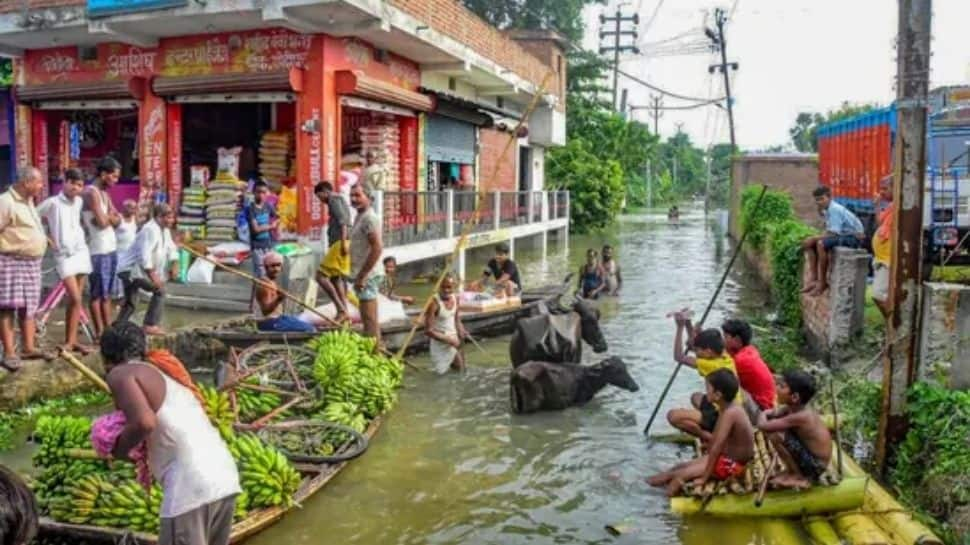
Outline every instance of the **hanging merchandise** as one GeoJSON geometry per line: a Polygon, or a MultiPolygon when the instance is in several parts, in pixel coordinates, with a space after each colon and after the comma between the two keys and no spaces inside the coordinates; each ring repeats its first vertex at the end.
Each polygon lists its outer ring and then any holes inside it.
{"type": "Polygon", "coordinates": [[[81,129],[79,124],[75,123],[71,123],[69,127],[69,158],[73,161],[78,161],[81,156],[81,129]]]}
{"type": "Polygon", "coordinates": [[[261,139],[259,151],[259,169],[261,177],[271,185],[271,189],[275,192],[279,192],[285,179],[291,176],[293,165],[292,159],[293,151],[293,136],[291,132],[279,131],[265,132],[261,139]]]}

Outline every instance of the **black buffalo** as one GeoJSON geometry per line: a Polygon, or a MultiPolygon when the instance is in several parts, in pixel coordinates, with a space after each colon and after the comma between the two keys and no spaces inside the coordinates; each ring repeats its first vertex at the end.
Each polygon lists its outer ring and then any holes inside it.
{"type": "Polygon", "coordinates": [[[510,384],[510,399],[513,412],[521,414],[547,410],[561,410],[571,406],[584,404],[592,399],[608,383],[635,393],[640,387],[630,375],[624,362],[618,357],[613,356],[593,366],[586,366],[569,363],[553,363],[541,361],[528,361],[514,368],[511,373],[510,384]]]}
{"type": "Polygon", "coordinates": [[[528,361],[539,361],[557,363],[580,363],[583,341],[591,345],[595,353],[603,353],[609,348],[599,325],[600,312],[587,300],[577,299],[570,310],[562,310],[558,304],[551,310],[544,305],[540,304],[536,313],[517,322],[510,344],[510,358],[514,368],[528,361]]]}

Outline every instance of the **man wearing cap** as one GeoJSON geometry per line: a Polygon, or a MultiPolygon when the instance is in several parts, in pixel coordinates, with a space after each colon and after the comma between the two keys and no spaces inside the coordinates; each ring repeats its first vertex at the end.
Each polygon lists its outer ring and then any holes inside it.
{"type": "Polygon", "coordinates": [[[295,316],[282,314],[283,309],[282,305],[285,300],[285,296],[278,286],[276,280],[282,270],[283,262],[282,256],[273,250],[264,255],[262,263],[265,273],[256,286],[255,293],[255,299],[264,318],[257,322],[257,328],[262,331],[293,332],[312,332],[316,329],[310,324],[295,316]]]}

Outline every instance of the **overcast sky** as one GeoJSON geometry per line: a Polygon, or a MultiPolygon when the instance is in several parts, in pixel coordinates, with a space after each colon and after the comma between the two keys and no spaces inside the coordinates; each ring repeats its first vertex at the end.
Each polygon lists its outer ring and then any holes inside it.
{"type": "MultiPolygon", "coordinates": [[[[714,7],[735,11],[726,28],[729,60],[738,62],[741,68],[733,77],[737,140],[742,149],[757,149],[790,143],[788,131],[799,111],[824,111],[844,101],[890,103],[894,97],[895,53],[893,45],[897,28],[897,4],[895,0],[625,0],[625,14],[639,8],[641,49],[643,54],[704,40],[702,25],[712,23],[714,7]],[[658,46],[654,43],[684,34],[682,38],[658,46]],[[656,11],[653,23],[643,31],[656,11]]],[[[934,0],[931,86],[970,83],[970,0],[934,0]]],[[[681,94],[700,97],[715,97],[724,95],[721,74],[709,75],[707,68],[715,59],[709,52],[687,56],[627,57],[621,63],[623,69],[667,90],[681,94]]],[[[685,111],[666,111],[660,121],[660,134],[665,137],[676,132],[678,122],[699,146],[728,140],[726,113],[716,107],[685,111]]],[[[608,7],[594,6],[587,9],[585,48],[597,48],[600,12],[613,15],[617,1],[611,0],[608,7]]],[[[631,104],[647,105],[651,91],[620,76],[620,86],[629,88],[631,104]]],[[[664,105],[671,106],[687,103],[667,97],[664,105]]],[[[646,109],[635,112],[638,119],[649,120],[646,109]]]]}

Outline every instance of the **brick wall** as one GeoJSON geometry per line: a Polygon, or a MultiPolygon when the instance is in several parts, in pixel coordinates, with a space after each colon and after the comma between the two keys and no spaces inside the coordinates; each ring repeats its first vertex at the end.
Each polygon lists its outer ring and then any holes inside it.
{"type": "Polygon", "coordinates": [[[486,191],[513,191],[517,190],[516,175],[516,165],[517,145],[514,141],[503,161],[502,153],[511,135],[492,129],[480,129],[479,133],[480,139],[480,171],[479,176],[480,188],[486,191]]]}
{"type": "Polygon", "coordinates": [[[816,156],[803,154],[780,154],[776,155],[746,155],[734,159],[732,163],[732,182],[730,200],[731,217],[730,222],[730,233],[735,238],[740,237],[740,200],[743,189],[748,185],[765,184],[771,189],[785,191],[791,195],[795,213],[800,219],[812,225],[818,224],[818,213],[811,193],[818,185],[818,165],[816,156]]]}
{"type": "MultiPolygon", "coordinates": [[[[549,72],[553,71],[553,76],[546,88],[546,92],[559,96],[561,87],[555,79],[555,67],[546,65],[523,47],[483,20],[455,0],[388,0],[388,3],[408,14],[425,22],[430,28],[466,45],[479,54],[538,86],[549,72]]],[[[560,96],[560,103],[564,101],[564,97],[560,96]]]]}
{"type": "MultiPolygon", "coordinates": [[[[829,271],[829,291],[818,296],[803,294],[801,300],[803,323],[804,329],[812,346],[821,352],[829,354],[832,365],[838,365],[842,359],[841,354],[843,350],[863,329],[866,282],[870,257],[866,251],[841,248],[836,248],[831,256],[832,260],[829,271]]],[[[803,272],[803,286],[808,273],[807,268],[803,272]]]]}

